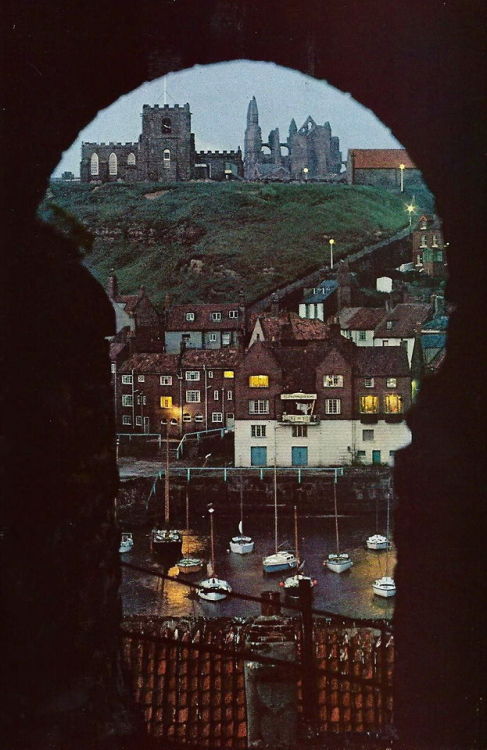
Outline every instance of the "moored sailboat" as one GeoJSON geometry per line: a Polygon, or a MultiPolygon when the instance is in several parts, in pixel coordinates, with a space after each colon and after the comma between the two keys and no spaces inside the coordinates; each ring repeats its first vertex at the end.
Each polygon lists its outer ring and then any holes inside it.
{"type": "Polygon", "coordinates": [[[169,529],[170,519],[170,507],[169,442],[168,423],[166,423],[166,462],[164,484],[164,528],[152,528],[151,537],[151,547],[152,551],[159,559],[161,563],[166,569],[173,566],[181,555],[182,547],[182,537],[179,531],[174,529],[169,529]]]}
{"type": "MultiPolygon", "coordinates": [[[[303,559],[299,564],[296,574],[287,578],[279,584],[283,587],[286,596],[293,598],[299,597],[301,580],[306,580],[310,582],[311,590],[316,585],[317,581],[309,576],[303,573],[305,561],[303,559]]],[[[295,545],[295,552],[298,562],[300,558],[299,551],[298,519],[297,514],[297,507],[294,505],[294,523],[295,545]]]]}
{"type": "MultiPolygon", "coordinates": [[[[201,572],[204,566],[204,559],[197,557],[193,557],[186,555],[177,561],[176,565],[179,575],[189,575],[201,572]]],[[[189,490],[187,484],[186,489],[186,531],[189,535],[189,490]]]]}
{"type": "Polygon", "coordinates": [[[240,473],[240,521],[238,527],[239,534],[230,540],[230,551],[241,555],[253,552],[254,548],[254,542],[251,537],[243,534],[243,482],[242,473],[240,473]]]}
{"type": "Polygon", "coordinates": [[[298,560],[295,552],[288,550],[280,550],[278,543],[278,522],[277,499],[277,471],[276,464],[274,461],[274,475],[273,479],[274,495],[274,540],[275,552],[263,558],[263,570],[264,574],[279,572],[296,568],[298,564],[298,560]]]}
{"type": "Polygon", "coordinates": [[[119,553],[122,554],[126,553],[132,550],[134,543],[133,536],[131,532],[122,532],[121,536],[119,548],[119,553]]]}
{"type": "Polygon", "coordinates": [[[376,529],[375,533],[367,538],[366,543],[367,548],[374,551],[385,550],[390,546],[390,543],[388,537],[378,533],[378,496],[376,495],[375,507],[376,523],[376,529]]]}
{"type": "Polygon", "coordinates": [[[218,601],[227,597],[232,591],[230,584],[226,580],[218,578],[215,572],[215,560],[214,533],[213,517],[214,509],[211,505],[209,508],[210,520],[210,532],[211,560],[207,567],[207,572],[208,578],[200,582],[197,592],[199,597],[207,601],[218,601]]]}
{"type": "Polygon", "coordinates": [[[394,579],[388,575],[389,563],[389,551],[390,547],[389,540],[390,505],[390,493],[387,494],[387,513],[386,532],[388,544],[386,551],[385,575],[373,582],[372,587],[374,594],[385,598],[393,597],[396,593],[396,587],[394,579]]]}
{"type": "Polygon", "coordinates": [[[337,478],[335,473],[333,484],[334,510],[335,520],[336,546],[336,553],[330,553],[323,563],[324,566],[336,573],[341,573],[351,568],[353,564],[353,562],[348,553],[344,553],[340,552],[339,528],[338,523],[337,496],[336,488],[337,478]]]}

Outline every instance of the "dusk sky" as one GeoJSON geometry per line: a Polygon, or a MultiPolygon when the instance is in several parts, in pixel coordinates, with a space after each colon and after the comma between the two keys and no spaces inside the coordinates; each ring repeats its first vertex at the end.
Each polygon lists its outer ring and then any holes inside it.
{"type": "MultiPolygon", "coordinates": [[[[196,150],[232,150],[243,146],[248,101],[255,95],[259,112],[259,121],[264,141],[272,128],[279,127],[281,143],[287,138],[290,121],[294,116],[298,129],[310,114],[319,125],[329,120],[333,134],[339,137],[342,157],[345,161],[349,148],[401,148],[400,144],[372,112],[356,102],[349,94],[340,91],[326,83],[272,63],[254,62],[244,60],[196,67],[166,75],[167,101],[169,105],[189,103],[192,114],[192,131],[195,135],[196,150]]],[[[145,84],[119,99],[100,113],[79,135],[77,139],[66,152],[54,172],[55,177],[67,170],[78,176],[82,141],[101,142],[137,142],[141,129],[142,104],[164,104],[164,83],[162,78],[145,84]]]]}

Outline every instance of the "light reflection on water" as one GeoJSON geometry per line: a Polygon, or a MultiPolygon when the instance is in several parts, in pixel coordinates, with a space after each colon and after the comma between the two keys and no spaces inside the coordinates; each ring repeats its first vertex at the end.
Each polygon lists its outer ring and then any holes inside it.
{"type": "MultiPolygon", "coordinates": [[[[376,531],[374,516],[340,517],[340,549],[351,554],[354,564],[350,571],[338,575],[322,566],[323,559],[331,552],[336,552],[334,517],[311,517],[300,519],[300,542],[301,558],[305,560],[305,571],[319,581],[314,590],[314,606],[334,613],[355,617],[375,618],[392,616],[395,598],[385,599],[372,594],[372,581],[384,575],[394,575],[395,551],[389,553],[369,551],[365,547],[365,538],[376,531]]],[[[190,589],[171,581],[164,582],[152,576],[123,569],[122,597],[124,613],[169,616],[249,616],[260,614],[260,604],[231,599],[218,602],[205,602],[193,596],[190,589]]],[[[220,517],[215,520],[216,538],[216,573],[227,580],[235,591],[259,596],[265,590],[280,591],[279,582],[285,577],[282,573],[264,577],[262,570],[262,557],[273,550],[273,516],[260,514],[245,524],[245,533],[252,535],[255,541],[255,553],[242,556],[227,552],[229,540],[236,532],[236,524],[220,517]]],[[[209,541],[206,535],[207,519],[195,520],[195,530],[183,534],[183,555],[209,558],[209,541]]],[[[122,557],[126,561],[149,567],[158,567],[149,549],[149,531],[134,532],[134,550],[122,557]]],[[[292,543],[293,535],[293,518],[285,517],[279,520],[279,541],[292,543]]],[[[204,571],[186,579],[196,582],[207,576],[204,571]]],[[[170,569],[171,576],[178,571],[170,569]]]]}

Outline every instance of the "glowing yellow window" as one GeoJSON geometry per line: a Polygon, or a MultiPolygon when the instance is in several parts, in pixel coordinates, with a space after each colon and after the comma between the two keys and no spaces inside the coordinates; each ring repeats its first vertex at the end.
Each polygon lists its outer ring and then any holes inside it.
{"type": "Polygon", "coordinates": [[[403,407],[402,400],[402,396],[399,394],[387,394],[385,397],[385,412],[391,414],[395,414],[402,413],[403,407]]]}
{"type": "Polygon", "coordinates": [[[161,397],[160,398],[160,407],[163,408],[172,408],[172,397],[170,396],[163,396],[161,397]]]}
{"type": "Polygon", "coordinates": [[[379,400],[377,396],[371,395],[361,396],[360,401],[360,409],[361,413],[378,413],[379,409],[379,400]]]}
{"type": "Polygon", "coordinates": [[[226,371],[224,371],[223,376],[225,378],[234,378],[234,371],[228,370],[226,371]]]}
{"type": "Polygon", "coordinates": [[[269,375],[249,375],[249,387],[260,388],[264,388],[269,386],[269,375]]]}

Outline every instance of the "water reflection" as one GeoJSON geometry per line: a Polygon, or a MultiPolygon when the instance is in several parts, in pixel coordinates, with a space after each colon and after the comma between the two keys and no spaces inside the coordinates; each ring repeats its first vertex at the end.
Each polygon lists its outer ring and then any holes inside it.
{"type": "MultiPolygon", "coordinates": [[[[326,555],[335,551],[334,517],[316,517],[300,519],[300,546],[305,564],[305,572],[317,579],[314,596],[314,606],[337,614],[371,618],[393,616],[394,599],[384,599],[373,594],[372,581],[386,574],[393,575],[395,562],[394,549],[388,554],[365,549],[365,540],[375,529],[373,516],[340,518],[340,537],[342,550],[351,553],[354,563],[350,571],[340,574],[328,570],[321,565],[326,555]]],[[[195,597],[191,590],[172,581],[163,582],[155,577],[123,569],[122,594],[124,614],[144,614],[166,616],[248,616],[260,614],[260,607],[257,603],[228,599],[218,602],[205,602],[195,597]]],[[[260,596],[263,590],[280,590],[279,583],[283,578],[283,574],[264,576],[262,570],[262,557],[272,551],[273,520],[271,515],[263,514],[246,523],[246,532],[252,535],[255,541],[255,552],[245,556],[229,553],[228,543],[235,530],[235,521],[219,517],[216,544],[216,573],[230,582],[234,591],[260,596]]],[[[193,531],[183,533],[183,555],[209,558],[209,541],[206,535],[207,518],[200,518],[195,522],[193,531]]],[[[149,550],[149,530],[134,533],[134,549],[122,559],[144,566],[159,567],[149,550]]],[[[293,521],[291,517],[280,518],[280,541],[291,543],[293,538],[293,521]]],[[[185,579],[196,582],[206,577],[204,572],[185,579]]],[[[172,569],[169,574],[174,575],[178,570],[172,569]]]]}

